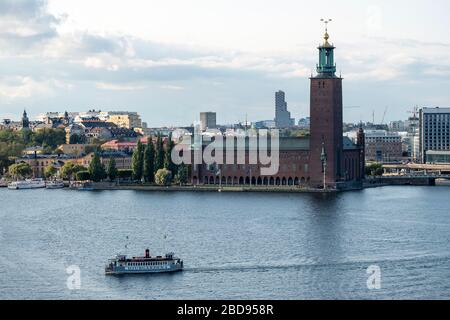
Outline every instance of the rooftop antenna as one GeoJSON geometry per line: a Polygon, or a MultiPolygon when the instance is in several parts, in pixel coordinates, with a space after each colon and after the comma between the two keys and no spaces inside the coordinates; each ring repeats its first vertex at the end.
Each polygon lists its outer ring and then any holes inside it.
{"type": "Polygon", "coordinates": [[[325,19],[323,18],[319,20],[325,24],[325,32],[327,32],[327,27],[328,23],[332,21],[332,19],[325,19]]]}

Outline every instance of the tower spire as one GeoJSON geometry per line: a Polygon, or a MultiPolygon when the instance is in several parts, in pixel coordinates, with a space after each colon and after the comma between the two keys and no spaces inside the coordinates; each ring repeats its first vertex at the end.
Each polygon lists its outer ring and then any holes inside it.
{"type": "Polygon", "coordinates": [[[329,37],[328,30],[328,24],[333,20],[331,19],[321,19],[321,20],[325,25],[324,43],[323,46],[326,47],[324,46],[328,46],[332,47],[331,46],[328,41],[329,37]]]}
{"type": "Polygon", "coordinates": [[[325,25],[325,29],[324,40],[323,44],[318,47],[319,51],[319,63],[317,66],[317,71],[320,77],[335,77],[336,70],[336,66],[334,62],[334,51],[335,47],[328,42],[329,38],[328,29],[328,23],[332,21],[332,19],[320,19],[325,25]]]}

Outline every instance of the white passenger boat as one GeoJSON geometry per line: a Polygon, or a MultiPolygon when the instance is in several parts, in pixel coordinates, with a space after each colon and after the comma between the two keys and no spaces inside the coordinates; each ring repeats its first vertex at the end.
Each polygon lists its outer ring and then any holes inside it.
{"type": "Polygon", "coordinates": [[[15,181],[11,182],[8,186],[8,189],[16,190],[23,189],[30,189],[45,188],[46,186],[45,182],[42,178],[39,178],[35,179],[28,179],[19,181],[15,181]]]}
{"type": "Polygon", "coordinates": [[[138,257],[128,258],[124,255],[118,255],[114,258],[109,260],[109,263],[106,265],[105,270],[106,275],[138,274],[151,273],[160,273],[180,271],[183,269],[183,262],[180,258],[175,257],[173,253],[169,253],[164,256],[150,256],[149,249],[146,249],[144,257],[138,257]]]}
{"type": "Polygon", "coordinates": [[[65,187],[64,182],[63,180],[51,180],[46,182],[46,188],[49,189],[60,189],[65,187]]]}

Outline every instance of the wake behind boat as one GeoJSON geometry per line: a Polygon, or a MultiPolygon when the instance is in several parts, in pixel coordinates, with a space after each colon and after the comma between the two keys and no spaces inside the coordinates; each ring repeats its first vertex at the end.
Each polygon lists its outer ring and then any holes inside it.
{"type": "Polygon", "coordinates": [[[43,188],[47,187],[44,180],[40,178],[35,178],[37,179],[29,179],[18,181],[14,181],[8,184],[8,189],[14,190],[25,189],[32,189],[43,188]]]}
{"type": "Polygon", "coordinates": [[[153,273],[159,273],[181,271],[183,268],[183,261],[176,257],[171,253],[166,254],[164,257],[160,256],[152,257],[150,254],[149,249],[146,249],[144,257],[139,257],[127,258],[126,255],[118,255],[114,258],[109,260],[108,265],[106,265],[105,270],[106,275],[136,274],[153,273]]]}

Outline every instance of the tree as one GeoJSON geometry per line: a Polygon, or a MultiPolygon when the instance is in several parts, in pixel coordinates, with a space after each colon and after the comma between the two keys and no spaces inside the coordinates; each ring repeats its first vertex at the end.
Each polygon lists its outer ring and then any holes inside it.
{"type": "Polygon", "coordinates": [[[101,162],[100,157],[98,153],[94,153],[94,155],[89,165],[88,171],[89,171],[91,179],[95,182],[98,182],[106,178],[106,172],[104,167],[102,163],[101,162]]]}
{"type": "Polygon", "coordinates": [[[171,184],[172,180],[172,173],[168,170],[164,168],[163,169],[159,169],[155,175],[155,181],[158,185],[163,186],[168,186],[171,184]]]}
{"type": "Polygon", "coordinates": [[[49,166],[47,166],[44,170],[44,175],[46,179],[48,179],[56,175],[58,170],[56,168],[51,165],[49,166]]]}
{"type": "Polygon", "coordinates": [[[21,132],[20,132],[22,140],[24,144],[28,144],[33,140],[32,135],[33,137],[33,132],[30,130],[21,130],[21,132]]]}
{"type": "Polygon", "coordinates": [[[147,144],[144,151],[143,164],[143,175],[146,182],[153,183],[154,181],[155,168],[154,165],[155,159],[153,142],[150,136],[147,141],[147,144]]]}
{"type": "Polygon", "coordinates": [[[5,169],[7,169],[10,165],[14,164],[14,157],[20,156],[26,145],[24,138],[22,134],[26,131],[19,131],[19,132],[9,129],[4,130],[0,130],[0,173],[3,173],[5,169]]]}
{"type": "Polygon", "coordinates": [[[374,164],[367,165],[365,169],[365,172],[366,176],[382,176],[384,172],[382,164],[378,163],[372,163],[374,164]]]}
{"type": "Polygon", "coordinates": [[[128,169],[119,169],[118,171],[118,175],[119,179],[127,180],[128,179],[132,178],[133,175],[133,171],[128,169]]]}
{"type": "Polygon", "coordinates": [[[47,128],[40,130],[33,134],[33,143],[36,145],[47,146],[52,149],[54,149],[59,145],[64,144],[66,141],[66,134],[64,130],[62,129],[45,129],[47,128]]]}
{"type": "Polygon", "coordinates": [[[142,144],[140,140],[138,140],[136,149],[134,151],[132,157],[132,161],[133,179],[135,180],[139,180],[139,182],[142,178],[143,172],[143,148],[142,144]]]}
{"type": "Polygon", "coordinates": [[[178,168],[178,172],[177,172],[175,180],[181,185],[183,185],[187,183],[188,181],[188,177],[189,173],[188,168],[183,162],[178,168]]]}
{"type": "Polygon", "coordinates": [[[25,163],[18,163],[10,166],[8,170],[9,174],[13,176],[14,177],[22,177],[22,178],[26,177],[31,176],[33,172],[31,167],[29,164],[25,163]]]}
{"type": "Polygon", "coordinates": [[[75,176],[78,181],[83,181],[90,180],[91,177],[89,171],[81,171],[77,172],[75,176]]]}
{"type": "Polygon", "coordinates": [[[158,133],[158,135],[155,149],[155,172],[156,172],[160,169],[164,168],[164,154],[163,143],[162,138],[160,133],[158,133]]]}
{"type": "Polygon", "coordinates": [[[172,140],[172,135],[170,134],[166,145],[164,157],[164,168],[165,168],[172,172],[173,175],[176,175],[177,171],[177,166],[173,163],[171,154],[174,147],[174,144],[172,140]]]}
{"type": "Polygon", "coordinates": [[[76,172],[84,171],[87,169],[83,166],[76,164],[72,162],[66,162],[62,168],[60,173],[63,179],[67,179],[70,180],[78,173],[76,172]]]}
{"type": "Polygon", "coordinates": [[[117,178],[118,172],[118,171],[116,167],[116,163],[114,158],[112,157],[110,157],[108,164],[107,171],[107,175],[110,180],[113,181],[117,178]]]}

